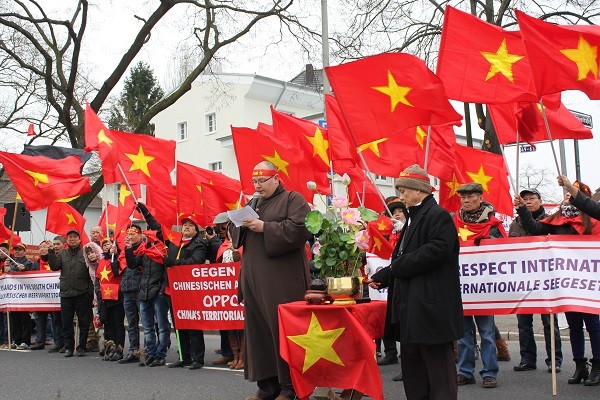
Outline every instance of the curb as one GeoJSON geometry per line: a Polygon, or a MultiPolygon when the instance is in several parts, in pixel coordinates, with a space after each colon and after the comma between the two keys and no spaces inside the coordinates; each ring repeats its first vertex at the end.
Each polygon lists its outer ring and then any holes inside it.
{"type": "MultiPolygon", "coordinates": [[[[505,332],[500,332],[502,337],[506,340],[509,341],[518,341],[519,339],[519,334],[518,332],[504,331],[505,332]]],[[[544,334],[534,334],[534,338],[537,339],[541,340],[545,340],[544,334]]],[[[570,341],[570,337],[567,335],[561,335],[560,337],[561,341],[570,341]]],[[[589,343],[589,337],[585,335],[585,341],[589,343]]]]}

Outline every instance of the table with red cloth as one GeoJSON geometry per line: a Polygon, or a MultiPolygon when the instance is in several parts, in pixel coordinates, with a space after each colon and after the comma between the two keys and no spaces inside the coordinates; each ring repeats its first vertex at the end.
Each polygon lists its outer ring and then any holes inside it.
{"type": "Polygon", "coordinates": [[[376,400],[383,400],[383,394],[381,376],[375,357],[375,348],[374,339],[382,337],[385,323],[386,301],[373,301],[369,303],[339,306],[335,305],[310,305],[302,301],[290,303],[279,305],[280,352],[282,357],[289,364],[292,381],[298,398],[307,400],[316,387],[352,388],[376,400]]]}

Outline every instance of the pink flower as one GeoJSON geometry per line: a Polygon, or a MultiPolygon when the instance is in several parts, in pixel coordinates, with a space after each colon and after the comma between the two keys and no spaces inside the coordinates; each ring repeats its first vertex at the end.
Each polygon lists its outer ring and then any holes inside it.
{"type": "Polygon", "coordinates": [[[321,245],[319,241],[315,242],[312,248],[312,253],[317,256],[320,256],[320,250],[322,246],[321,245]]]}
{"type": "Polygon", "coordinates": [[[317,186],[317,184],[313,181],[307,181],[307,188],[312,191],[316,190],[317,186]]]}
{"type": "Polygon", "coordinates": [[[361,230],[355,233],[355,243],[358,249],[365,251],[369,250],[369,237],[368,232],[364,230],[361,230]]]}
{"type": "Polygon", "coordinates": [[[357,210],[359,209],[352,208],[348,208],[341,211],[341,217],[342,221],[350,225],[361,225],[360,220],[361,216],[359,211],[357,210]]]}
{"type": "Polygon", "coordinates": [[[351,181],[351,179],[347,173],[345,173],[341,176],[341,180],[344,185],[349,185],[351,181]]]}
{"type": "Polygon", "coordinates": [[[332,205],[337,208],[342,208],[347,207],[349,202],[347,197],[346,196],[338,195],[334,195],[332,199],[332,205]]]}

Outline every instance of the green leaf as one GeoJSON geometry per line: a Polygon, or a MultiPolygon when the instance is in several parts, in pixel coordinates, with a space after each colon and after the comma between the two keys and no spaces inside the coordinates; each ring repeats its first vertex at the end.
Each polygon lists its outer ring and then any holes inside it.
{"type": "Polygon", "coordinates": [[[327,257],[325,262],[328,267],[333,267],[336,263],[336,259],[332,257],[327,257]]]}
{"type": "Polygon", "coordinates": [[[366,222],[369,222],[377,219],[378,218],[378,214],[374,211],[363,206],[359,206],[358,209],[361,215],[362,220],[366,222]]]}
{"type": "Polygon", "coordinates": [[[340,250],[339,257],[341,259],[347,259],[348,257],[348,253],[346,251],[342,250],[341,252],[340,250]]]}
{"type": "Polygon", "coordinates": [[[312,210],[306,215],[305,220],[305,225],[308,231],[313,234],[317,234],[320,230],[321,231],[324,219],[322,213],[317,210],[312,210]]]}

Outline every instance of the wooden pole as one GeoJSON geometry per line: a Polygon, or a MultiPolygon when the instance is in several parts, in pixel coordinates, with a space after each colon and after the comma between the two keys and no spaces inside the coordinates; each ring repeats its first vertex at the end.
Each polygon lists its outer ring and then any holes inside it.
{"type": "MultiPolygon", "coordinates": [[[[14,228],[16,221],[17,209],[19,196],[17,192],[15,199],[15,203],[12,222],[11,229],[11,234],[9,239],[9,243],[8,254],[10,255],[12,248],[14,233],[14,228]]],[[[13,349],[11,347],[12,345],[11,334],[10,313],[7,309],[7,336],[9,347],[9,351],[13,349]]]]}
{"type": "Polygon", "coordinates": [[[557,388],[556,365],[556,357],[555,352],[556,348],[555,341],[555,314],[551,312],[550,316],[551,338],[551,360],[552,382],[552,392],[553,396],[557,396],[557,388]]]}

